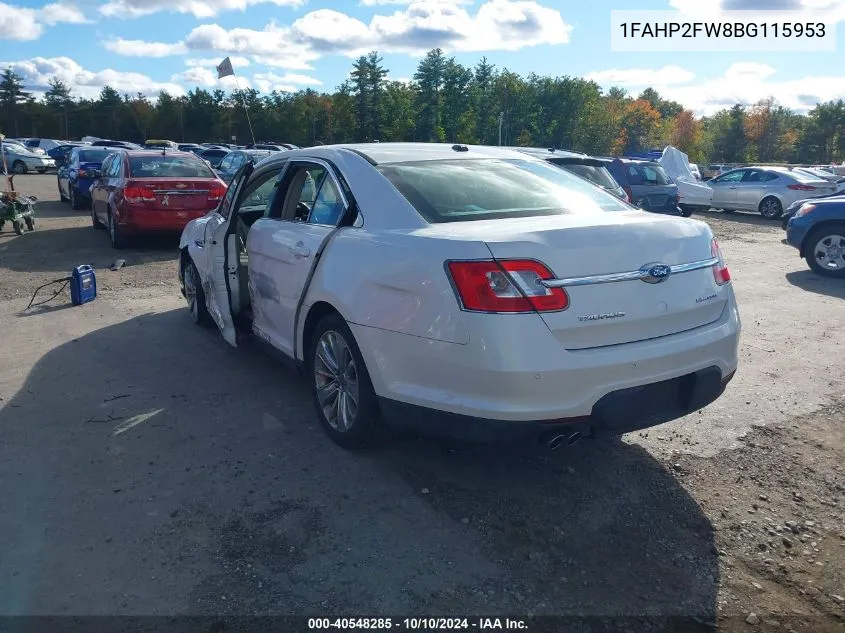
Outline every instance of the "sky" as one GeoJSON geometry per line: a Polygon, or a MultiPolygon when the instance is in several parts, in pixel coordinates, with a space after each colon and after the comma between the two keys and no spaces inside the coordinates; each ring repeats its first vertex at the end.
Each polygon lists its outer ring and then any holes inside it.
{"type": "Polygon", "coordinates": [[[818,102],[845,96],[845,0],[479,0],[51,0],[0,0],[0,68],[12,67],[36,95],[44,92],[53,76],[66,82],[76,97],[95,97],[106,84],[123,93],[156,96],[161,89],[178,96],[195,87],[216,88],[252,87],[262,92],[308,89],[331,91],[347,78],[354,57],[378,49],[391,79],[408,81],[425,51],[438,46],[465,65],[474,66],[483,55],[498,68],[522,74],[586,77],[606,89],[617,85],[635,94],[650,86],[702,116],[737,103],[748,104],[772,95],[785,106],[804,113],[818,102]],[[611,52],[611,10],[677,10],[691,16],[704,5],[710,10],[811,9],[824,12],[837,26],[837,52],[611,52]],[[232,58],[237,77],[218,80],[215,67],[226,55],[232,58]]]}

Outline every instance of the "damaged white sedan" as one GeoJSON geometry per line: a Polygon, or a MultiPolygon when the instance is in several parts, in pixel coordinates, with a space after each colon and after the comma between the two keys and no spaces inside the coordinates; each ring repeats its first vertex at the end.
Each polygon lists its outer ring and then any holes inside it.
{"type": "Polygon", "coordinates": [[[244,335],[253,335],[295,362],[308,378],[318,416],[331,439],[348,448],[368,445],[385,422],[436,434],[479,440],[541,435],[553,446],[590,434],[620,434],[662,423],[700,409],[719,397],[736,370],[740,323],[729,273],[709,227],[702,222],[641,212],[577,176],[526,155],[498,148],[456,145],[383,143],[315,147],[284,152],[241,169],[217,210],[187,225],[181,238],[180,279],[194,321],[214,323],[232,346],[244,335]]]}

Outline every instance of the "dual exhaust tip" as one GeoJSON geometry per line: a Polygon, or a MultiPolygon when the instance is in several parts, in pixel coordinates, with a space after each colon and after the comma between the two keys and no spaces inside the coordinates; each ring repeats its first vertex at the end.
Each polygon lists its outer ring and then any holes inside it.
{"type": "Polygon", "coordinates": [[[564,446],[570,447],[574,445],[582,439],[583,435],[580,431],[570,431],[572,432],[560,433],[555,433],[545,437],[545,442],[550,450],[556,450],[564,446]]]}

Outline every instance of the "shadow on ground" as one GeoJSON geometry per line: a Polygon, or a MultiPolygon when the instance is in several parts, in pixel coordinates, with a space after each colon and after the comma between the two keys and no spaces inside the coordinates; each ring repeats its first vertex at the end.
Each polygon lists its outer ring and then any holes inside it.
{"type": "Polygon", "coordinates": [[[786,273],[785,278],[793,285],[806,291],[841,299],[845,299],[845,279],[836,279],[821,276],[808,269],[806,270],[794,271],[786,273]]]}
{"type": "Polygon", "coordinates": [[[83,263],[91,265],[96,269],[108,267],[117,259],[125,259],[127,266],[159,261],[176,260],[179,238],[178,234],[146,236],[133,238],[130,248],[118,251],[112,248],[106,230],[95,230],[92,226],[52,228],[37,224],[35,231],[25,233],[21,236],[14,235],[8,225],[0,235],[0,265],[14,271],[31,272],[53,272],[65,274],[74,267],[83,263]]]}
{"type": "MultiPolygon", "coordinates": [[[[679,630],[676,624],[661,628],[662,616],[679,615],[713,621],[718,583],[717,556],[710,522],[673,476],[641,448],[624,444],[582,442],[566,452],[546,453],[535,444],[469,448],[412,438],[397,439],[370,453],[349,453],[332,444],[317,425],[301,378],[252,345],[232,350],[212,331],[193,326],[182,310],[139,316],[60,345],[38,360],[17,395],[7,394],[0,415],[0,542],[4,543],[0,579],[3,611],[21,614],[387,614],[516,613],[604,616],[655,616],[651,629],[641,620],[636,630],[679,630]]],[[[579,622],[577,631],[597,630],[609,620],[579,622]]],[[[38,315],[45,320],[64,318],[61,313],[38,315]]]]}

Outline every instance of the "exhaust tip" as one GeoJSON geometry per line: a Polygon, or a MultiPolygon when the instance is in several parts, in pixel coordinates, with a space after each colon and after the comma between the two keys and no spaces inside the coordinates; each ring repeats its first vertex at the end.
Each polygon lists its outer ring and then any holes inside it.
{"type": "Polygon", "coordinates": [[[566,436],[558,434],[554,436],[548,441],[547,445],[550,450],[555,450],[561,447],[566,439],[566,436]]]}
{"type": "Polygon", "coordinates": [[[577,443],[582,437],[582,433],[576,431],[571,434],[566,438],[566,442],[569,447],[577,443]]]}

